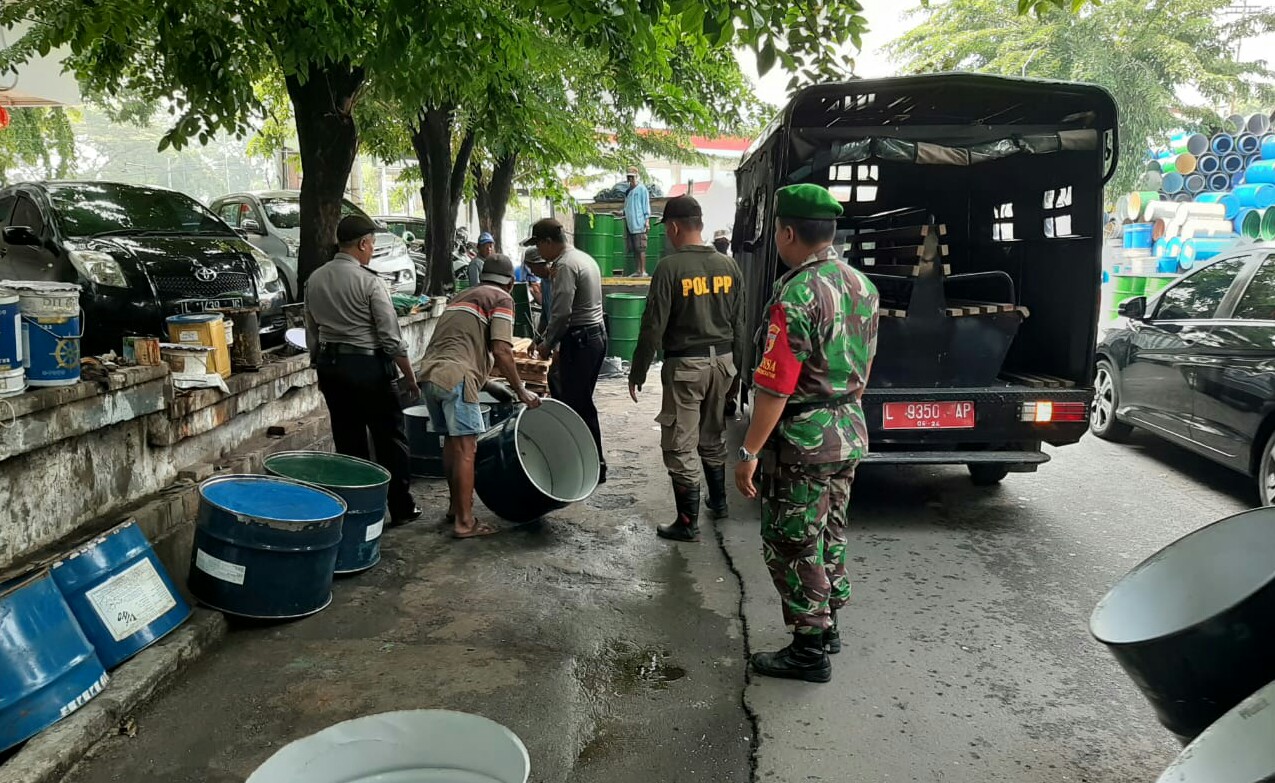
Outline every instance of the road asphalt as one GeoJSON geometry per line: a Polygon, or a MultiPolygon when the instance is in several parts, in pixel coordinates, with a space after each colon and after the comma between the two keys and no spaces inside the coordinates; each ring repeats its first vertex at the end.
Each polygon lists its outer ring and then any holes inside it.
{"type": "Polygon", "coordinates": [[[999,489],[975,489],[960,468],[862,468],[856,484],[850,543],[854,596],[842,619],[845,650],[834,659],[834,681],[824,686],[748,677],[744,654],[785,644],[776,597],[760,558],[758,509],[732,493],[732,518],[706,528],[700,545],[672,545],[655,538],[653,527],[672,515],[672,497],[658,452],[658,391],[632,405],[620,380],[609,380],[598,389],[612,479],[590,499],[534,524],[482,540],[454,542],[439,523],[446,498],[441,482],[418,481],[427,518],[385,535],[383,561],[373,571],[337,582],[333,605],[315,616],[282,626],[234,626],[226,641],[194,665],[180,683],[137,712],[128,733],[101,742],[65,783],[147,780],[177,783],[238,783],[280,746],[341,720],[387,710],[440,707],[480,713],[511,727],[530,748],[533,781],[599,783],[721,781],[942,781],[946,783],[1155,780],[1179,747],[1101,645],[1088,635],[1087,616],[1107,588],[1140,560],[1181,535],[1253,503],[1249,481],[1145,436],[1120,446],[1093,439],[1059,451],[1038,474],[1011,475],[999,489]]]}

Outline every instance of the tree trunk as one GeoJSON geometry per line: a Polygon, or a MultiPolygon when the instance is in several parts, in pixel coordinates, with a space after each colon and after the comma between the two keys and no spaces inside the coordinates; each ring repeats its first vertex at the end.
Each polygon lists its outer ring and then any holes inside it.
{"type": "Polygon", "coordinates": [[[478,163],[473,163],[471,174],[474,183],[475,201],[480,231],[492,232],[496,239],[496,248],[499,252],[501,241],[498,233],[492,230],[491,205],[489,184],[481,167],[478,163]]]}
{"type": "Polygon", "coordinates": [[[412,133],[412,142],[425,185],[422,190],[428,225],[427,249],[430,260],[429,294],[441,295],[454,279],[452,268],[452,248],[457,212],[474,143],[473,131],[467,133],[453,161],[451,143],[454,106],[444,105],[423,108],[418,114],[412,133]]]}
{"type": "Polygon", "coordinates": [[[512,192],[517,161],[517,153],[510,153],[497,159],[494,166],[488,189],[489,195],[489,218],[492,228],[488,228],[496,239],[496,249],[501,251],[501,229],[503,221],[512,192]]]}
{"type": "Polygon", "coordinates": [[[341,217],[341,201],[357,152],[357,133],[352,112],[364,79],[364,70],[341,61],[324,68],[312,65],[304,82],[296,75],[286,76],[286,84],[293,107],[303,174],[300,197],[300,246],[298,252],[298,296],[303,295],[305,282],[313,271],[331,258],[335,251],[336,227],[341,217]]]}

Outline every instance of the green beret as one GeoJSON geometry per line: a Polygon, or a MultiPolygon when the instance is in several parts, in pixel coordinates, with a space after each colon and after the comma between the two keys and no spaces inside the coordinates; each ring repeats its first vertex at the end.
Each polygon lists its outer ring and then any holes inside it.
{"type": "Polygon", "coordinates": [[[843,215],[843,207],[833,195],[824,187],[813,184],[798,184],[781,188],[776,195],[776,217],[830,220],[843,215]]]}

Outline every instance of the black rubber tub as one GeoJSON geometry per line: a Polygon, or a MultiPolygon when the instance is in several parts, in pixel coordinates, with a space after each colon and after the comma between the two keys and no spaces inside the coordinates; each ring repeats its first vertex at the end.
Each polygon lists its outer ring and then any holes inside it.
{"type": "Polygon", "coordinates": [[[583,420],[566,405],[555,400],[545,399],[537,409],[520,408],[515,415],[479,438],[477,449],[475,488],[482,502],[498,516],[513,522],[526,522],[585,499],[596,489],[600,471],[600,463],[592,437],[583,420]]]}
{"type": "Polygon", "coordinates": [[[1269,684],[1228,712],[1190,743],[1160,777],[1157,783],[1275,783],[1275,682],[1269,684]]]}
{"type": "Polygon", "coordinates": [[[1221,519],[1170,544],[1132,570],[1111,589],[1094,610],[1090,623],[1091,633],[1108,648],[1154,708],[1161,723],[1186,744],[1247,697],[1275,679],[1275,508],[1262,508],[1221,519]]]}

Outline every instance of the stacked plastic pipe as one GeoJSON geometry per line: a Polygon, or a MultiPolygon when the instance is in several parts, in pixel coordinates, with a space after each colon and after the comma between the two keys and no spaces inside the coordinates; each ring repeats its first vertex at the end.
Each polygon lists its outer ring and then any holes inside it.
{"type": "Polygon", "coordinates": [[[1153,259],[1156,273],[1169,274],[1184,271],[1245,239],[1275,241],[1275,136],[1272,113],[1247,116],[1234,115],[1227,120],[1228,129],[1209,136],[1199,133],[1175,133],[1164,147],[1150,151],[1138,190],[1121,197],[1115,205],[1115,217],[1125,227],[1125,259],[1141,263],[1126,265],[1145,269],[1153,259]],[[1150,248],[1141,247],[1150,232],[1150,248]]]}

